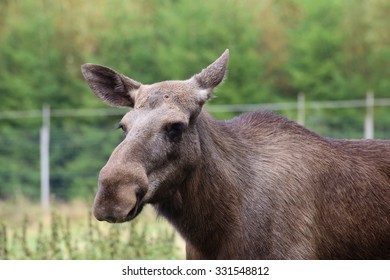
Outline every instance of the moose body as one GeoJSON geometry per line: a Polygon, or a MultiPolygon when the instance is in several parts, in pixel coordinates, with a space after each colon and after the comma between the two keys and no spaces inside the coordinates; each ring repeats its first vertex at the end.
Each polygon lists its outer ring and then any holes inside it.
{"type": "Polygon", "coordinates": [[[256,112],[243,115],[228,121],[217,121],[203,109],[203,104],[211,97],[213,89],[224,79],[228,58],[228,51],[200,73],[185,81],[167,81],[149,85],[144,85],[110,69],[99,65],[87,64],[82,67],[83,74],[94,93],[110,105],[135,108],[125,115],[120,124],[126,135],[99,174],[99,187],[94,204],[94,214],[97,219],[112,222],[124,222],[135,218],[147,203],[152,204],[159,214],[167,218],[186,240],[187,259],[390,259],[390,141],[368,140],[337,140],[324,138],[285,118],[270,112],[256,112]]]}

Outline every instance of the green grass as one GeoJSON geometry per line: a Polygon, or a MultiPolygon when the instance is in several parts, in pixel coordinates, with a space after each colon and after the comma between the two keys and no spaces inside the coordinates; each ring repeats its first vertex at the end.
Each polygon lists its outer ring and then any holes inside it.
{"type": "Polygon", "coordinates": [[[111,224],[96,221],[89,210],[90,204],[75,201],[69,204],[62,204],[56,203],[50,212],[41,211],[39,205],[23,200],[0,203],[0,259],[12,259],[16,260],[25,259],[36,259],[40,260],[49,259],[178,259],[184,258],[183,243],[169,224],[163,220],[157,219],[152,209],[147,207],[134,221],[122,224],[111,224]]]}

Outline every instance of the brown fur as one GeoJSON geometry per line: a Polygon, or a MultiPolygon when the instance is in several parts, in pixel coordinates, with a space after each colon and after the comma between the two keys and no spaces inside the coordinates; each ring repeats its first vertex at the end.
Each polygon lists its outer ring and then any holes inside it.
{"type": "Polygon", "coordinates": [[[202,107],[203,103],[210,98],[212,90],[224,79],[228,56],[226,51],[217,61],[187,81],[170,81],[149,85],[144,85],[104,67],[93,65],[83,65],[83,73],[94,92],[107,103],[117,106],[134,106],[134,110],[127,114],[121,122],[127,137],[114,151],[99,177],[99,190],[95,198],[94,213],[97,219],[112,222],[124,222],[135,218],[145,203],[153,204],[159,214],[167,218],[187,241],[187,259],[390,259],[390,141],[368,140],[336,140],[324,138],[285,118],[269,112],[257,112],[243,115],[228,121],[216,121],[202,107]]]}

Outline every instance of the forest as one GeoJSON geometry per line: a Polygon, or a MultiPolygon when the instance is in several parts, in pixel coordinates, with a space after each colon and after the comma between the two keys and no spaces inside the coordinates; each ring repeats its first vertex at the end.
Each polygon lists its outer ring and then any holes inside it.
{"type": "MultiPolygon", "coordinates": [[[[145,84],[170,79],[187,79],[212,62],[228,47],[230,54],[228,79],[218,90],[211,104],[253,104],[295,101],[299,92],[304,92],[307,101],[346,100],[364,99],[367,91],[375,92],[375,98],[390,98],[390,33],[389,24],[390,0],[333,0],[323,1],[301,0],[215,0],[211,1],[157,0],[103,0],[87,1],[65,0],[59,1],[37,0],[0,1],[0,200],[20,195],[38,201],[40,184],[39,135],[42,119],[39,112],[45,104],[57,111],[108,108],[91,93],[80,72],[80,66],[88,62],[106,65],[145,84]]],[[[66,201],[77,197],[92,198],[95,192],[98,172],[122,137],[115,127],[121,118],[119,113],[111,116],[73,116],[65,114],[52,117],[50,127],[50,182],[53,197],[66,201]]],[[[346,109],[336,111],[324,110],[308,116],[307,126],[324,136],[361,137],[364,110],[360,109],[346,109]]],[[[375,110],[375,124],[382,132],[379,137],[390,139],[390,106],[375,110]]],[[[220,113],[217,118],[232,117],[229,113],[220,113]]]]}

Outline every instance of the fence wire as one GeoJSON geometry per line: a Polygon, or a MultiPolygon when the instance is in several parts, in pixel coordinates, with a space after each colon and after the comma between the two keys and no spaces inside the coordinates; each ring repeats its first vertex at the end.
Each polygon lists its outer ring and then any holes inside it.
{"type": "MultiPolygon", "coordinates": [[[[86,110],[51,110],[49,159],[50,171],[50,192],[53,197],[66,200],[76,197],[92,198],[96,191],[98,172],[105,163],[114,148],[122,139],[122,132],[114,128],[126,111],[122,109],[90,109],[86,110]]],[[[21,195],[38,200],[40,196],[40,140],[39,133],[42,123],[40,119],[42,115],[42,111],[32,111],[28,112],[0,112],[0,198],[5,198],[15,195],[21,195]]],[[[305,126],[314,131],[326,137],[343,138],[363,138],[365,109],[361,101],[353,106],[342,105],[334,106],[319,106],[314,103],[305,105],[305,126]]],[[[294,120],[297,119],[297,104],[259,105],[208,106],[208,110],[219,118],[230,117],[243,112],[252,111],[260,109],[272,109],[294,120]]],[[[374,112],[375,138],[390,139],[390,108],[383,105],[390,106],[390,99],[379,100],[374,112]]]]}

